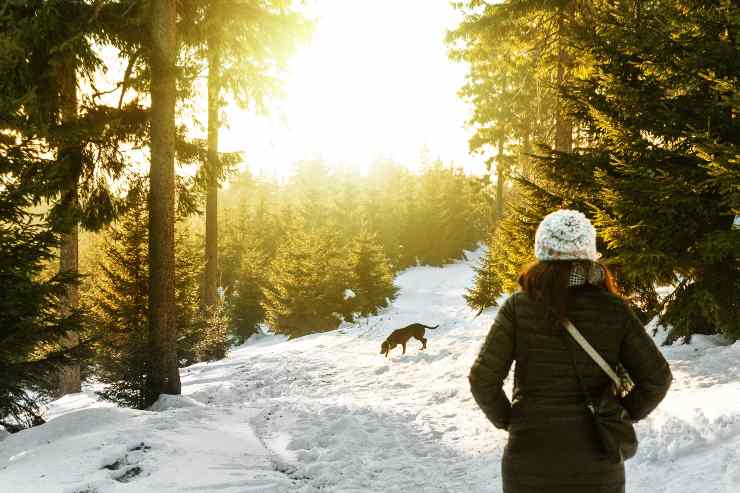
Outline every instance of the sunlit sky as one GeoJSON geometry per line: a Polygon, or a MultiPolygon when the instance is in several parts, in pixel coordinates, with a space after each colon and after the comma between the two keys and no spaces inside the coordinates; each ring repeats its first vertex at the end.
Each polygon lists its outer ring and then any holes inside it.
{"type": "Polygon", "coordinates": [[[425,147],[430,158],[454,163],[476,173],[484,169],[482,156],[469,156],[465,123],[470,110],[456,95],[465,78],[466,67],[448,60],[444,37],[447,29],[454,27],[460,17],[446,0],[311,0],[306,5],[308,16],[318,19],[312,39],[300,49],[289,65],[283,98],[268,103],[269,114],[260,116],[232,107],[228,108],[229,128],[223,130],[220,138],[222,151],[242,150],[248,165],[255,170],[283,178],[289,175],[293,163],[302,159],[323,158],[333,166],[356,166],[363,170],[377,158],[391,158],[415,170],[425,147]]]}

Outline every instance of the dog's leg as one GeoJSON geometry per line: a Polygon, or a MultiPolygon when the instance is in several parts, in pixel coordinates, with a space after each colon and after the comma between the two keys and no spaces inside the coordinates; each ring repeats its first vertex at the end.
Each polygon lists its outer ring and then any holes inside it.
{"type": "Polygon", "coordinates": [[[423,350],[427,348],[427,338],[422,337],[420,340],[422,342],[423,346],[422,345],[421,350],[423,350]]]}
{"type": "Polygon", "coordinates": [[[402,345],[402,350],[403,348],[402,354],[405,354],[406,349],[406,345],[405,341],[402,345]]]}

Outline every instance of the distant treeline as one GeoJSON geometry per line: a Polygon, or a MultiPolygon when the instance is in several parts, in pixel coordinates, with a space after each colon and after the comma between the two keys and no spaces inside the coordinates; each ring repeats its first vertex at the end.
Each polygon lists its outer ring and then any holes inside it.
{"type": "Polygon", "coordinates": [[[472,249],[483,239],[491,217],[490,193],[483,193],[487,180],[435,162],[426,164],[418,175],[393,162],[376,162],[365,176],[352,169],[332,170],[319,160],[298,163],[290,180],[284,186],[243,172],[222,194],[220,233],[221,284],[232,323],[242,339],[254,332],[259,323],[265,322],[274,331],[294,336],[335,327],[342,321],[373,314],[394,298],[393,275],[402,268],[418,264],[441,265],[461,256],[464,249],[472,249]]]}
{"type": "MultiPolygon", "coordinates": [[[[184,208],[175,226],[175,293],[178,365],[182,366],[223,357],[229,346],[254,334],[262,323],[272,331],[293,337],[336,328],[343,321],[353,321],[377,313],[395,297],[394,274],[403,268],[416,264],[440,265],[460,257],[464,249],[472,249],[484,238],[491,216],[490,194],[483,190],[488,179],[465,175],[462,171],[438,162],[426,164],[418,175],[393,162],[376,162],[366,175],[347,169],[332,170],[319,160],[299,163],[286,184],[254,176],[247,170],[231,178],[230,186],[221,193],[219,256],[221,260],[219,283],[221,301],[207,310],[202,307],[205,282],[203,216],[197,212],[204,199],[195,189],[184,195],[195,209],[184,208]]],[[[110,225],[95,233],[85,233],[80,243],[83,321],[81,334],[87,354],[82,365],[83,377],[89,375],[107,385],[100,395],[123,405],[144,408],[149,341],[148,225],[146,180],[138,180],[125,211],[110,225]]]]}

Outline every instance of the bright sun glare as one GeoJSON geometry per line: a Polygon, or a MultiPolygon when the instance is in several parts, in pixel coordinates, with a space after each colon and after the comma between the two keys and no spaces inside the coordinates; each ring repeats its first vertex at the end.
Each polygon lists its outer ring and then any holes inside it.
{"type": "Polygon", "coordinates": [[[464,126],[469,110],[455,95],[464,81],[465,67],[448,60],[444,38],[447,29],[455,26],[458,16],[447,0],[315,0],[307,6],[308,14],[318,19],[313,38],[302,48],[291,62],[284,89],[285,97],[270,104],[270,115],[257,116],[229,107],[230,128],[224,129],[221,140],[223,151],[243,150],[248,164],[253,168],[282,177],[289,175],[293,163],[300,160],[321,157],[333,165],[358,167],[364,170],[376,158],[390,158],[412,168],[418,165],[422,150],[426,149],[429,157],[455,163],[471,172],[480,172],[484,167],[482,157],[468,155],[467,141],[469,133],[464,126]]]}

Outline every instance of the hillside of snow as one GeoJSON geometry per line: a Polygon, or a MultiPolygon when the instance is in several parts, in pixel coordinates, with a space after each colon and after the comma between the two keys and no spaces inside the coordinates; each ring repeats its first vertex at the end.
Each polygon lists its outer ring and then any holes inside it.
{"type": "MultiPolygon", "coordinates": [[[[47,424],[9,436],[0,442],[0,492],[29,493],[182,492],[500,492],[500,459],[506,439],[505,432],[495,430],[476,407],[468,389],[467,374],[496,312],[488,309],[476,319],[461,297],[474,278],[472,268],[481,253],[469,254],[467,260],[440,268],[414,266],[396,277],[401,295],[381,314],[337,330],[290,341],[278,336],[261,336],[232,351],[226,360],[182,368],[183,396],[164,396],[150,412],[116,408],[96,399],[93,389],[52,402],[47,424]],[[420,342],[411,339],[405,356],[397,346],[386,360],[380,353],[380,343],[392,330],[414,322],[441,326],[427,333],[428,350],[419,351],[420,342]]],[[[715,337],[695,337],[692,344],[661,348],[672,365],[675,381],[667,398],[652,416],[637,426],[641,443],[637,457],[627,463],[628,493],[740,493],[740,342],[730,345],[715,337]]]]}

